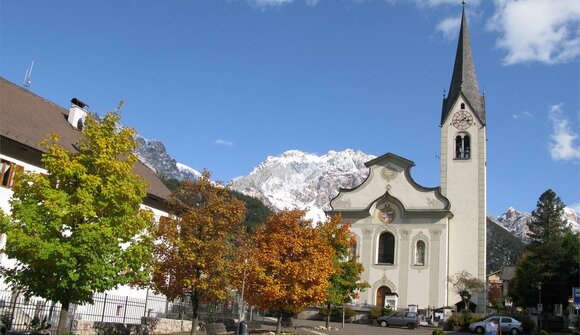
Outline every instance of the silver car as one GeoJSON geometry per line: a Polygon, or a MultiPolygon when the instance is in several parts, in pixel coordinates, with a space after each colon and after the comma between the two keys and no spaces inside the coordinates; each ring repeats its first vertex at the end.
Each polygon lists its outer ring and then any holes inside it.
{"type": "Polygon", "coordinates": [[[483,334],[485,332],[487,324],[490,323],[500,324],[501,326],[502,334],[518,335],[519,333],[523,332],[522,323],[514,318],[506,316],[494,316],[478,322],[472,323],[469,326],[470,331],[475,332],[479,334],[483,334]]]}
{"type": "Polygon", "coordinates": [[[380,326],[384,327],[393,326],[401,326],[406,327],[409,329],[415,329],[419,325],[419,321],[417,313],[413,312],[409,312],[401,311],[402,312],[397,312],[392,315],[388,316],[382,316],[377,318],[377,322],[380,326]]]}

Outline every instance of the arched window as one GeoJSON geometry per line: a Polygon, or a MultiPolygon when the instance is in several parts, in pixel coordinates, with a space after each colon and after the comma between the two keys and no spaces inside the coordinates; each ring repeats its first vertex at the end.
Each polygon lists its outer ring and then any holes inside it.
{"type": "Polygon", "coordinates": [[[353,241],[349,248],[349,253],[348,260],[351,260],[356,259],[357,255],[357,242],[355,241],[353,241]]]}
{"type": "Polygon", "coordinates": [[[461,109],[464,110],[465,108],[465,103],[461,103],[461,109]]]}
{"type": "Polygon", "coordinates": [[[388,232],[380,234],[379,240],[378,261],[379,264],[394,264],[394,260],[395,240],[394,235],[388,232]]]}
{"type": "Polygon", "coordinates": [[[415,251],[415,265],[423,266],[425,264],[426,246],[424,241],[420,240],[416,242],[415,251]]]}
{"type": "Polygon", "coordinates": [[[456,136],[455,141],[455,158],[458,159],[469,159],[471,155],[470,136],[467,134],[460,134],[456,136]]]}
{"type": "Polygon", "coordinates": [[[471,151],[470,144],[470,139],[469,135],[466,134],[463,138],[464,156],[463,158],[468,159],[470,158],[471,151]]]}

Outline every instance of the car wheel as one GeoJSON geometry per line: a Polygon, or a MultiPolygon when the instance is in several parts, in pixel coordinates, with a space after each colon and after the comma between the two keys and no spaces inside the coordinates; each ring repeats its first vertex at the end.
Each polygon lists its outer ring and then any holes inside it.
{"type": "Polygon", "coordinates": [[[388,325],[387,321],[384,320],[380,322],[380,325],[383,327],[388,327],[388,325]]]}
{"type": "Polygon", "coordinates": [[[413,323],[408,323],[407,326],[408,329],[413,329],[415,328],[415,324],[413,323]]]}
{"type": "Polygon", "coordinates": [[[514,328],[510,330],[510,334],[513,335],[518,335],[519,333],[518,329],[514,328]]]}
{"type": "Polygon", "coordinates": [[[484,328],[480,326],[479,326],[475,328],[475,332],[478,334],[483,334],[484,332],[484,328]]]}

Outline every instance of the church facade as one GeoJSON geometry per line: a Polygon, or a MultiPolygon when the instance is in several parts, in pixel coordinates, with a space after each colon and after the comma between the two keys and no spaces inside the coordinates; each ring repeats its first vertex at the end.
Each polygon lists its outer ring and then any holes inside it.
{"type": "MultiPolygon", "coordinates": [[[[426,188],[415,182],[411,175],[412,161],[391,153],[386,154],[366,163],[370,174],[362,184],[353,189],[343,190],[332,200],[329,215],[341,214],[344,222],[350,222],[352,231],[356,237],[356,255],[364,268],[362,279],[370,284],[370,288],[360,294],[359,303],[382,306],[389,305],[396,309],[416,308],[421,309],[453,306],[462,300],[452,289],[448,277],[464,271],[485,282],[486,254],[486,126],[484,97],[480,93],[473,61],[466,17],[464,8],[462,15],[461,25],[454,68],[449,91],[443,102],[441,117],[440,187],[426,188]]],[[[481,312],[485,305],[485,293],[472,294],[471,300],[481,312]]]]}

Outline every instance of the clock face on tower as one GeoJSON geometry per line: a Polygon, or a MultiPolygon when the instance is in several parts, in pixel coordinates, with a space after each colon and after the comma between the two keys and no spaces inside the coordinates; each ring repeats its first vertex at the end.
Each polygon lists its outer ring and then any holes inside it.
{"type": "Polygon", "coordinates": [[[452,118],[452,122],[453,126],[457,128],[457,129],[464,130],[470,127],[473,123],[473,119],[472,115],[468,112],[464,110],[460,110],[454,114],[452,118]]]}

